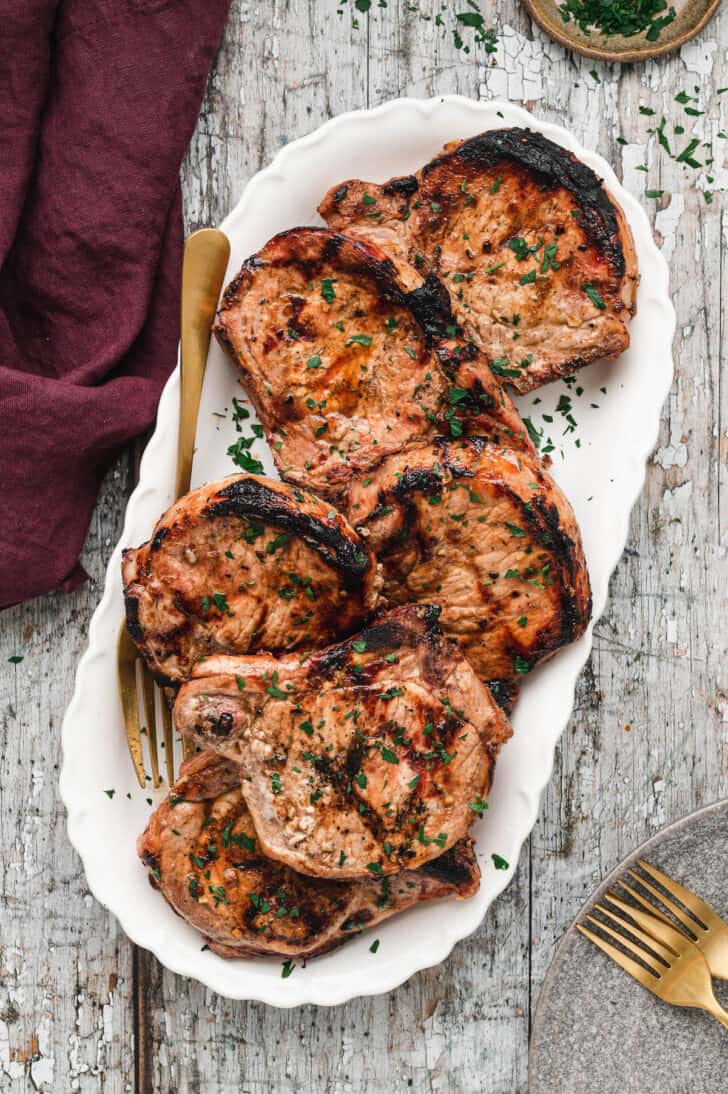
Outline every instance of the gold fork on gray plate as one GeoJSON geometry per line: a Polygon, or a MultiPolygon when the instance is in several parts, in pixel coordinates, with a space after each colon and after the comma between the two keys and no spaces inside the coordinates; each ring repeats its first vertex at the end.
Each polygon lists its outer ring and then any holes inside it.
{"type": "MultiPolygon", "coordinates": [[[[217,229],[202,229],[189,236],[185,244],[182,275],[180,365],[180,402],[175,500],[189,491],[198,413],[213,321],[229,256],[230,246],[227,237],[217,229]]],[[[166,771],[169,785],[174,782],[174,757],[171,709],[166,696],[155,682],[128,633],[122,622],[117,643],[117,664],[120,696],[129,752],[140,786],[145,787],[147,778],[141,734],[146,730],[152,783],[156,789],[160,784],[159,736],[157,726],[157,709],[161,720],[166,771]]]]}
{"type": "Polygon", "coordinates": [[[602,919],[587,914],[587,919],[600,934],[578,923],[576,928],[588,938],[644,987],[663,1000],[673,1005],[704,1009],[728,1029],[728,1014],[714,998],[710,974],[726,978],[728,954],[728,926],[713,909],[693,892],[642,860],[637,861],[641,869],[674,897],[676,902],[634,870],[628,871],[631,877],[675,916],[680,928],[641,894],[634,886],[620,880],[619,884],[639,906],[623,901],[612,888],[604,895],[604,903],[594,905],[602,919]]]}

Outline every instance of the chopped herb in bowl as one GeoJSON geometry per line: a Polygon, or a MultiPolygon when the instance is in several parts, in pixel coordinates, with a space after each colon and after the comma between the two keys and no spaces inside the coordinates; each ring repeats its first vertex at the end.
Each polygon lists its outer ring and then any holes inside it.
{"type": "Polygon", "coordinates": [[[668,6],[666,0],[564,0],[559,9],[564,22],[574,21],[583,33],[588,35],[593,29],[606,36],[619,35],[625,37],[629,37],[646,32],[647,41],[656,41],[662,30],[675,19],[675,9],[668,6]]]}

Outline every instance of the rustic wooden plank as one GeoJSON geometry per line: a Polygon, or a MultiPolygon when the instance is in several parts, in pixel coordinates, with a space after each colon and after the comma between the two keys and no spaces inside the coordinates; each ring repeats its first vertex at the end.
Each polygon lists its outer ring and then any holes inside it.
{"type": "MultiPolygon", "coordinates": [[[[163,970],[148,954],[133,951],[113,920],[87,894],[79,861],[68,845],[57,795],[58,728],[131,482],[126,460],[109,479],[97,507],[84,558],[94,581],[70,597],[48,597],[4,614],[0,631],[0,877],[0,1089],[60,1090],[291,1091],[487,1091],[491,1094],[525,1093],[528,1016],[556,941],[600,876],[643,837],[701,802],[728,795],[728,564],[725,547],[728,386],[720,378],[727,361],[724,287],[728,282],[728,214],[723,193],[709,206],[649,133],[655,117],[638,112],[640,104],[712,139],[719,157],[727,154],[716,133],[728,123],[715,90],[728,85],[728,11],[723,11],[700,40],[672,58],[629,70],[576,59],[534,31],[517,0],[481,5],[488,19],[497,13],[499,52],[486,65],[456,49],[450,33],[422,17],[436,14],[440,3],[391,1],[352,29],[349,3],[339,18],[335,1],[273,0],[265,5],[236,0],[183,175],[188,226],[217,222],[236,201],[246,180],[284,144],[337,113],[405,94],[421,96],[447,92],[508,98],[566,126],[613,162],[630,190],[664,189],[662,200],[644,199],[671,264],[679,319],[676,346],[677,380],[663,417],[660,441],[611,592],[537,824],[516,878],[474,937],[459,945],[442,968],[421,973],[391,995],[327,1010],[276,1011],[261,1005],[230,1002],[163,970]],[[672,100],[676,89],[698,87],[705,119],[686,119],[672,100]],[[16,669],[6,659],[18,651],[26,657],[16,669]],[[133,1054],[135,1016],[140,1036],[133,1054]]],[[[722,163],[715,187],[728,187],[728,172],[722,163]]]]}
{"type": "Polygon", "coordinates": [[[131,947],[118,925],[90,896],[80,861],[67,840],[64,811],[57,794],[61,720],[72,691],[76,665],[85,646],[89,619],[100,597],[106,563],[119,533],[132,478],[126,456],[107,477],[93,519],[83,558],[92,581],[72,595],[41,598],[3,613],[0,637],[0,1090],[12,1094],[32,1090],[122,1093],[130,1088],[134,1073],[131,947]],[[25,658],[16,668],[7,661],[13,655],[25,658]]]}
{"type": "MultiPolygon", "coordinates": [[[[727,55],[715,45],[728,41],[728,15],[724,10],[701,42],[668,59],[623,72],[617,88],[602,84],[595,93],[602,101],[603,121],[591,129],[590,112],[572,121],[577,133],[586,121],[585,143],[624,136],[628,146],[613,145],[612,162],[622,165],[625,185],[645,202],[670,265],[678,328],[675,346],[676,380],[664,412],[658,449],[649,466],[646,488],[634,512],[626,552],[612,580],[608,609],[596,628],[595,652],[580,684],[575,714],[563,739],[532,842],[532,996],[535,1000],[555,944],[595,885],[630,850],[657,829],[698,806],[728,795],[725,655],[728,642],[728,567],[720,530],[725,527],[726,496],[719,491],[725,475],[725,385],[719,381],[725,361],[725,198],[716,196],[711,206],[693,186],[699,174],[675,165],[648,132],[665,112],[672,149],[685,146],[690,136],[715,133],[726,121],[716,89],[728,83],[727,55]],[[698,96],[709,123],[687,116],[673,98],[679,89],[698,96]],[[643,198],[644,189],[665,189],[660,201],[643,198]],[[675,123],[685,126],[685,136],[673,136],[675,123]],[[647,176],[636,168],[641,162],[649,165],[647,176]],[[640,114],[640,105],[656,114],[640,114]]],[[[550,99],[549,66],[544,71],[545,99],[550,99]]],[[[716,140],[717,155],[724,161],[727,149],[716,140]]]]}

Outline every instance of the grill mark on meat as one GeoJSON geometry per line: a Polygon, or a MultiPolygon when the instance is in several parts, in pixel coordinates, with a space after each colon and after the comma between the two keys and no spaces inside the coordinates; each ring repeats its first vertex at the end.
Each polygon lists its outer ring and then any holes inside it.
{"type": "Polygon", "coordinates": [[[178,501],[161,517],[149,543],[123,552],[122,570],[128,631],[158,681],[170,686],[189,676],[194,662],[217,652],[245,652],[261,648],[276,649],[311,648],[351,632],[369,615],[376,602],[379,581],[373,556],[346,521],[325,503],[297,489],[256,476],[240,475],[199,488],[178,501]]]}
{"type": "Polygon", "coordinates": [[[138,843],[139,856],[150,873],[150,881],[178,914],[203,933],[209,948],[224,957],[266,954],[285,956],[315,956],[343,943],[366,925],[372,925],[416,903],[452,895],[466,898],[478,891],[480,874],[470,840],[463,839],[445,855],[441,870],[407,871],[391,879],[334,882],[306,877],[262,856],[250,815],[241,797],[238,768],[207,751],[185,762],[168,798],[156,809],[138,843]]]}
{"type": "Polygon", "coordinates": [[[454,323],[449,295],[444,285],[434,274],[430,274],[422,284],[407,294],[406,300],[412,312],[422,328],[430,345],[445,339],[447,335],[447,327],[454,323]]]}
{"type": "Polygon", "coordinates": [[[296,509],[289,498],[282,498],[281,494],[257,480],[243,479],[235,481],[218,492],[215,500],[207,508],[206,512],[210,517],[232,515],[260,519],[295,535],[299,536],[324,558],[329,565],[334,565],[342,575],[347,589],[358,586],[365,574],[372,568],[373,562],[363,549],[329,523],[325,523],[311,515],[296,509]]]}
{"type": "Polygon", "coordinates": [[[433,601],[442,606],[441,625],[461,646],[506,709],[510,709],[523,676],[536,663],[583,633],[592,610],[589,584],[577,527],[569,505],[535,459],[494,448],[487,438],[475,436],[453,441],[442,438],[383,462],[367,488],[355,483],[349,493],[349,512],[383,564],[384,598],[389,604],[412,600],[433,601]]]}
{"type": "Polygon", "coordinates": [[[625,273],[625,262],[623,249],[619,240],[619,228],[614,206],[607,196],[601,180],[592,170],[561,146],[547,139],[540,133],[525,128],[515,127],[486,132],[465,141],[453,151],[436,158],[423,167],[422,174],[425,178],[442,166],[458,159],[479,169],[495,167],[505,159],[539,176],[545,188],[556,189],[562,187],[574,194],[583,213],[583,224],[593,243],[608,259],[617,277],[622,278],[625,273]]]}
{"type": "Polygon", "coordinates": [[[406,605],[337,647],[304,657],[214,657],[195,668],[195,678],[181,688],[175,708],[175,727],[201,747],[213,749],[241,765],[241,788],[266,854],[312,877],[344,878],[396,874],[437,856],[464,836],[475,817],[466,802],[487,791],[494,757],[510,730],[506,720],[455,645],[440,634],[435,611],[426,606],[406,605]],[[221,712],[230,713],[233,729],[223,737],[217,733],[221,712]]]}
{"type": "Polygon", "coordinates": [[[449,285],[454,316],[465,334],[490,358],[509,362],[506,383],[523,393],[602,358],[616,358],[629,344],[627,321],[636,308],[637,260],[629,225],[598,176],[570,152],[529,129],[493,130],[447,148],[415,174],[380,185],[353,179],[338,187],[335,202],[330,191],[318,208],[330,227],[361,239],[369,239],[394,257],[400,269],[412,263],[421,276],[435,274],[449,285]],[[372,222],[363,195],[377,203],[378,219],[372,222]],[[520,341],[514,345],[509,327],[513,315],[520,341]]]}
{"type": "Polygon", "coordinates": [[[282,233],[268,242],[253,263],[249,259],[224,294],[215,331],[235,363],[256,406],[282,479],[301,484],[338,504],[350,478],[376,467],[381,460],[411,443],[430,439],[440,430],[455,432],[461,412],[468,428],[488,432],[514,446],[532,447],[520,418],[473,343],[465,340],[454,321],[449,296],[442,282],[433,275],[424,280],[412,270],[408,276],[377,247],[323,228],[301,228],[282,233]],[[299,340],[281,337],[283,317],[289,328],[294,321],[316,335],[303,351],[299,340]]]}
{"type": "MultiPolygon", "coordinates": [[[[417,192],[419,185],[417,178],[413,175],[403,176],[391,180],[383,186],[383,193],[390,195],[400,195],[408,197],[417,192]]],[[[345,192],[339,200],[346,196],[345,192]]]]}

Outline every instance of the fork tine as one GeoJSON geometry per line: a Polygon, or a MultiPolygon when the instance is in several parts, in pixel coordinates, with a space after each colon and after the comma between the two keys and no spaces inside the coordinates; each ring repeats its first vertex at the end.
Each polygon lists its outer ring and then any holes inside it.
{"type": "Polygon", "coordinates": [[[141,664],[141,682],[145,713],[147,734],[149,746],[150,762],[152,773],[152,782],[155,789],[160,786],[161,780],[159,770],[158,745],[156,727],[155,698],[155,687],[153,679],[144,665],[141,664]]]}
{"type": "MultiPolygon", "coordinates": [[[[621,879],[616,883],[623,888],[653,917],[658,919],[672,927],[674,927],[673,923],[662,911],[649,901],[633,887],[621,879]]],[[[607,894],[610,899],[614,899],[612,890],[607,894]]]]}
{"type": "Polygon", "coordinates": [[[646,988],[655,993],[656,978],[650,975],[643,966],[634,961],[608,942],[582,925],[577,923],[577,929],[609,956],[625,971],[646,988]]]}
{"type": "Polygon", "coordinates": [[[117,667],[119,683],[119,689],[128,748],[140,787],[145,788],[146,782],[137,694],[136,671],[137,650],[128,634],[125,624],[122,623],[117,642],[117,667]]]}
{"type": "Polygon", "coordinates": [[[168,704],[163,690],[160,690],[160,705],[163,727],[165,755],[165,762],[169,786],[171,787],[174,783],[175,772],[174,771],[174,748],[172,728],[172,720],[171,711],[168,704]]]}
{"type": "Polygon", "coordinates": [[[699,916],[703,915],[708,919],[712,916],[718,917],[714,909],[693,892],[642,859],[637,860],[639,866],[656,880],[669,892],[683,903],[687,909],[699,916]]]}
{"type": "MultiPolygon", "coordinates": [[[[587,918],[601,930],[608,934],[636,956],[643,960],[653,974],[659,978],[659,967],[655,969],[650,962],[654,959],[651,954],[646,953],[638,944],[599,920],[589,914],[587,918]]],[[[625,923],[625,929],[629,929],[625,923]]]]}
{"type": "MultiPolygon", "coordinates": [[[[642,886],[656,897],[687,929],[691,930],[694,936],[697,937],[697,933],[696,928],[700,925],[684,910],[679,907],[649,882],[633,871],[629,869],[628,873],[642,886]]],[[[632,888],[623,882],[621,884],[631,892],[632,888]]]]}
{"type": "MultiPolygon", "coordinates": [[[[604,898],[615,905],[631,917],[651,936],[670,948],[676,954],[680,951],[675,947],[680,947],[692,941],[690,937],[677,929],[674,924],[661,915],[657,918],[651,914],[647,914],[622,901],[613,892],[608,892],[604,898]]],[[[652,906],[645,900],[644,904],[652,913],[652,906]]],[[[634,895],[634,891],[628,886],[624,887],[634,895]]]]}
{"type": "MultiPolygon", "coordinates": [[[[621,917],[615,914],[602,905],[596,904],[596,909],[625,930],[629,932],[647,946],[669,966],[678,955],[676,951],[633,924],[627,922],[621,917]]],[[[628,905],[622,905],[626,910],[631,913],[628,905]]]]}

